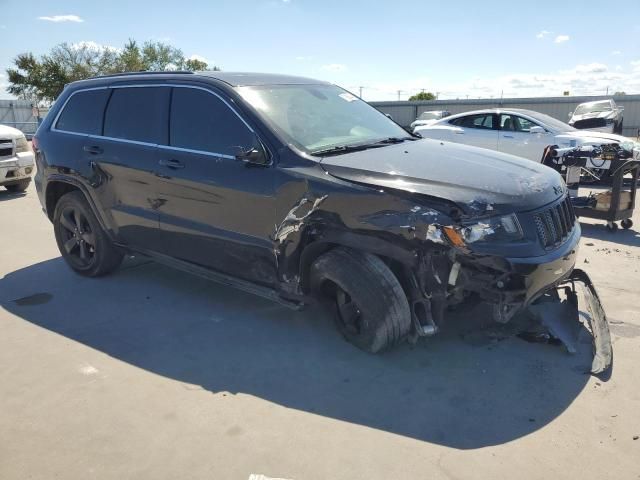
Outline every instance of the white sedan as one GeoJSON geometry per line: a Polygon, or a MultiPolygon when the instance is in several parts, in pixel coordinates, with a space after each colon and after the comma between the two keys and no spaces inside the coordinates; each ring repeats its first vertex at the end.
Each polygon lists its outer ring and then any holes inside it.
{"type": "Polygon", "coordinates": [[[34,170],[34,155],[23,133],[17,129],[6,126],[0,125],[0,186],[4,186],[8,190],[12,192],[21,192],[26,190],[31,180],[31,175],[34,170]]]}
{"type": "MultiPolygon", "coordinates": [[[[640,159],[640,145],[620,135],[581,130],[576,129],[547,115],[525,109],[485,109],[450,116],[426,126],[418,126],[414,131],[423,137],[460,143],[504,152],[539,162],[541,162],[544,148],[549,145],[556,145],[561,148],[588,145],[598,145],[618,143],[624,148],[634,152],[635,158],[640,159]]],[[[595,160],[598,164],[586,165],[594,169],[608,169],[611,162],[595,160]]]]}

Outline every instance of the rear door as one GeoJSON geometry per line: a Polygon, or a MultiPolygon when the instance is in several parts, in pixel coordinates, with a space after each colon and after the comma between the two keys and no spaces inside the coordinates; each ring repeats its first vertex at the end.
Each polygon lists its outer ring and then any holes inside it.
{"type": "Polygon", "coordinates": [[[493,150],[497,150],[498,140],[497,119],[497,115],[490,113],[477,114],[469,115],[453,119],[449,122],[453,127],[450,140],[455,142],[493,150]]]}
{"type": "Polygon", "coordinates": [[[499,134],[498,149],[502,152],[511,154],[535,161],[540,162],[545,147],[553,140],[548,132],[536,133],[531,133],[531,128],[539,125],[532,121],[520,116],[512,114],[501,114],[499,124],[499,134]]]}
{"type": "Polygon", "coordinates": [[[221,94],[202,88],[186,86],[175,86],[172,92],[168,144],[159,150],[160,174],[163,180],[159,187],[160,199],[160,225],[163,241],[163,252],[173,257],[266,285],[273,285],[276,279],[276,264],[271,237],[275,223],[274,184],[274,167],[243,163],[235,157],[242,150],[261,147],[253,130],[235,111],[221,94]]]}
{"type": "Polygon", "coordinates": [[[158,143],[166,143],[168,135],[167,128],[169,88],[161,86],[132,85],[113,88],[105,112],[102,136],[89,136],[88,153],[94,157],[102,183],[98,190],[101,196],[100,202],[106,209],[116,227],[118,240],[134,247],[155,251],[159,250],[159,217],[158,208],[161,203],[157,193],[159,180],[157,173],[158,143]]]}

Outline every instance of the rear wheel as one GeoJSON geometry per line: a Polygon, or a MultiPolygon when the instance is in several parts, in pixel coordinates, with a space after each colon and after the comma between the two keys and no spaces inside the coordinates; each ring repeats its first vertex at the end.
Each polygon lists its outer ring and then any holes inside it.
{"type": "Polygon", "coordinates": [[[335,307],[337,328],[348,341],[365,351],[375,353],[385,349],[399,342],[407,336],[411,327],[411,313],[407,298],[398,280],[390,269],[380,258],[373,255],[339,247],[332,250],[318,258],[311,268],[311,286],[314,292],[325,297],[335,307]]]}
{"type": "Polygon", "coordinates": [[[28,187],[31,181],[31,178],[27,178],[10,185],[6,185],[5,188],[10,192],[14,193],[25,192],[28,187]]]}
{"type": "Polygon", "coordinates": [[[124,254],[117,250],[101,227],[82,193],[76,191],[65,194],[58,202],[55,209],[53,221],[56,240],[61,254],[71,268],[78,273],[87,276],[93,277],[106,274],[118,267],[122,260],[124,254]]]}

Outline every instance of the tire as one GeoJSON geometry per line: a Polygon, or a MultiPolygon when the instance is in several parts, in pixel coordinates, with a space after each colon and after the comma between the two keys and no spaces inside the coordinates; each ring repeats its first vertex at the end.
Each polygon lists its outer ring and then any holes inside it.
{"type": "Polygon", "coordinates": [[[617,131],[615,133],[622,135],[623,127],[623,120],[621,120],[617,126],[617,131]]]}
{"type": "Polygon", "coordinates": [[[70,267],[79,274],[90,277],[96,277],[109,273],[118,267],[124,256],[113,244],[101,227],[98,221],[82,193],[77,190],[66,194],[59,200],[56,206],[53,219],[55,238],[62,256],[70,267]]]}
{"type": "Polygon", "coordinates": [[[10,185],[6,185],[5,188],[10,192],[14,193],[18,193],[26,191],[31,182],[31,178],[27,178],[29,179],[24,179],[19,181],[16,183],[10,185]]]}
{"type": "Polygon", "coordinates": [[[347,340],[362,350],[372,353],[376,353],[397,344],[407,336],[411,328],[411,312],[407,298],[397,278],[385,263],[374,255],[339,247],[326,253],[317,259],[311,267],[310,276],[312,292],[328,298],[335,307],[337,328],[347,340]]]}

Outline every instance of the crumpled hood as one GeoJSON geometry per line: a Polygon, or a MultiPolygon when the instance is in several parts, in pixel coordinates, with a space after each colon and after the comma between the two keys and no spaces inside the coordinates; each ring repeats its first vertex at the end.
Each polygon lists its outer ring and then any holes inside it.
{"type": "Polygon", "coordinates": [[[469,215],[478,215],[531,210],[554,201],[565,194],[565,186],[559,174],[546,166],[522,158],[493,151],[459,144],[428,139],[423,139],[352,153],[327,157],[322,160],[321,165],[328,173],[338,178],[365,184],[427,195],[455,202],[469,215]]]}
{"type": "Polygon", "coordinates": [[[586,119],[599,118],[607,118],[614,117],[616,112],[611,110],[607,111],[595,112],[590,112],[583,114],[573,114],[571,119],[573,122],[586,119]]]}

